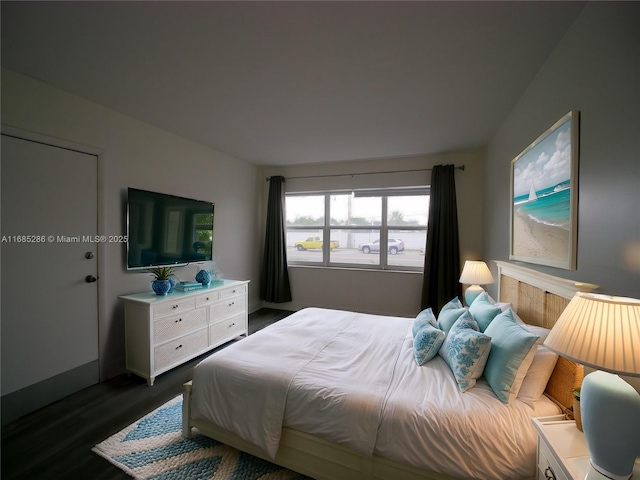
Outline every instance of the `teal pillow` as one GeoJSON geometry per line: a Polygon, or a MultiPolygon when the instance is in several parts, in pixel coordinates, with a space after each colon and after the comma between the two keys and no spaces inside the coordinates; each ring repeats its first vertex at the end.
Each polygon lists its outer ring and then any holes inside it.
{"type": "Polygon", "coordinates": [[[453,325],[467,309],[463,306],[457,296],[455,298],[443,306],[438,316],[437,325],[439,329],[443,330],[447,334],[453,325]]]}
{"type": "Polygon", "coordinates": [[[433,313],[431,308],[427,308],[419,313],[416,318],[413,325],[412,330],[413,335],[414,339],[419,330],[426,325],[430,325],[437,328],[437,321],[435,316],[433,313]]]}
{"type": "Polygon", "coordinates": [[[484,376],[496,395],[503,403],[507,404],[517,397],[519,391],[525,376],[534,358],[540,338],[516,323],[515,316],[510,308],[496,317],[486,329],[485,334],[491,337],[492,348],[484,372],[484,376]]]}
{"type": "Polygon", "coordinates": [[[489,295],[485,292],[483,292],[475,299],[469,307],[469,311],[473,317],[478,323],[480,331],[484,332],[494,318],[502,312],[500,307],[491,302],[489,295]]]}
{"type": "Polygon", "coordinates": [[[445,339],[445,332],[442,331],[429,324],[427,324],[418,331],[414,338],[414,353],[417,364],[420,366],[432,359],[439,351],[445,339]]]}
{"type": "Polygon", "coordinates": [[[458,319],[447,334],[443,344],[439,351],[440,355],[449,366],[453,373],[459,388],[463,392],[471,389],[482,374],[491,349],[491,338],[478,331],[478,325],[467,310],[458,319]]]}

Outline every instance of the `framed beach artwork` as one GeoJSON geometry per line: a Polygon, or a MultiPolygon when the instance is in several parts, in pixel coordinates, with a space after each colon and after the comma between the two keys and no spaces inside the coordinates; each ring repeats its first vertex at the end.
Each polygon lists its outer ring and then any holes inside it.
{"type": "Polygon", "coordinates": [[[510,259],[571,270],[576,270],[577,254],[577,224],[579,121],[577,111],[571,111],[554,124],[511,162],[511,226],[510,259]]]}

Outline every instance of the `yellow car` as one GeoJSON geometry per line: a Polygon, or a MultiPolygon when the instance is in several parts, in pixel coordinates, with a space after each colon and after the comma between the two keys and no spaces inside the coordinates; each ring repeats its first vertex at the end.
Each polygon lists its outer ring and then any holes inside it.
{"type": "MultiPolygon", "coordinates": [[[[299,251],[318,249],[323,249],[323,241],[317,236],[312,236],[303,241],[298,241],[294,243],[295,248],[299,251]]],[[[339,247],[339,241],[330,241],[330,248],[331,250],[335,249],[339,247]]]]}

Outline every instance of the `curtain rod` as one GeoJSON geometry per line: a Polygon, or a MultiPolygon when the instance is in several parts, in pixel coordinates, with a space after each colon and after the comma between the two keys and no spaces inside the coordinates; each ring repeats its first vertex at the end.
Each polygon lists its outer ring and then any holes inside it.
{"type": "MultiPolygon", "coordinates": [[[[411,173],[416,172],[431,171],[433,168],[428,168],[424,169],[401,170],[393,171],[388,171],[366,172],[359,173],[341,174],[312,175],[307,176],[285,177],[285,179],[297,179],[318,178],[339,177],[348,176],[352,177],[356,176],[371,175],[380,174],[403,173],[411,173]]],[[[465,166],[463,163],[462,165],[453,167],[457,170],[465,171],[465,166]]],[[[266,180],[267,182],[271,179],[267,176],[266,180]]]]}

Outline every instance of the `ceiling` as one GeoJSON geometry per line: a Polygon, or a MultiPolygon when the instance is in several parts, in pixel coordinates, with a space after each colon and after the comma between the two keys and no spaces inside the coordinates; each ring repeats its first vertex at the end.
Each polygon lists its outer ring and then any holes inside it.
{"type": "Polygon", "coordinates": [[[213,2],[204,1],[84,2],[2,2],[2,65],[84,98],[258,165],[276,166],[406,156],[481,148],[490,140],[583,7],[583,2],[431,2],[427,1],[213,2]]]}

